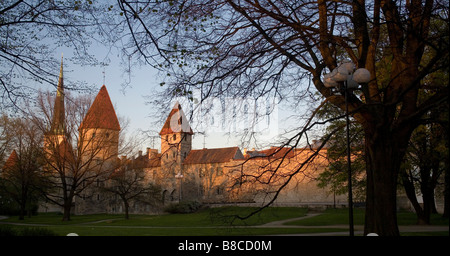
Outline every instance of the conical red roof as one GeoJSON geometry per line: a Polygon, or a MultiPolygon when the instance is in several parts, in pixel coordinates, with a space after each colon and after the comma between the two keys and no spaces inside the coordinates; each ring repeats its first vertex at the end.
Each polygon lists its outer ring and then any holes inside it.
{"type": "Polygon", "coordinates": [[[10,171],[17,167],[17,166],[19,163],[19,159],[17,154],[15,150],[14,149],[5,163],[3,167],[3,170],[8,171],[6,170],[10,171]]]}
{"type": "Polygon", "coordinates": [[[121,129],[112,103],[105,85],[103,85],[100,90],[93,103],[87,113],[79,129],[97,128],[115,130],[119,130],[121,129]]]}
{"type": "Polygon", "coordinates": [[[177,133],[184,133],[193,134],[193,132],[185,115],[182,109],[180,103],[176,102],[168,117],[165,122],[165,123],[160,132],[160,135],[163,135],[177,133]]]}

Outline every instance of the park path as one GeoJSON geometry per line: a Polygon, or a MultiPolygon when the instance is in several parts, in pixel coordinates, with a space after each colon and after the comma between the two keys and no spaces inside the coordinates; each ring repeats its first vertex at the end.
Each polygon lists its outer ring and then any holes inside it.
{"type": "Polygon", "coordinates": [[[277,221],[266,223],[258,226],[261,227],[289,227],[288,225],[284,225],[285,223],[293,221],[302,220],[308,218],[314,217],[319,215],[322,213],[308,213],[310,214],[306,214],[306,216],[299,217],[288,219],[277,221]]]}
{"type": "MultiPolygon", "coordinates": [[[[269,227],[278,228],[325,228],[341,228],[346,229],[350,226],[346,225],[334,225],[316,226],[294,225],[285,225],[285,223],[314,217],[319,215],[322,213],[312,213],[305,216],[289,219],[271,222],[257,226],[252,227],[271,228],[269,227]]],[[[399,226],[400,232],[428,232],[449,231],[449,226],[425,225],[407,225],[405,226],[399,226]]],[[[286,234],[276,235],[279,236],[345,236],[349,235],[349,231],[343,231],[341,232],[334,232],[312,233],[286,234]]],[[[354,235],[364,235],[364,225],[354,225],[354,235]]]]}

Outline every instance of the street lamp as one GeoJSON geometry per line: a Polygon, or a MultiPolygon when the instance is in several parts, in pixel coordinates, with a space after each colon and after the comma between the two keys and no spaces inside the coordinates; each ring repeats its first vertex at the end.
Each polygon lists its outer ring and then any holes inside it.
{"type": "Polygon", "coordinates": [[[349,124],[348,97],[352,90],[358,89],[361,84],[367,84],[370,80],[370,72],[364,68],[360,68],[355,70],[355,66],[352,62],[348,61],[344,61],[336,68],[330,73],[324,75],[324,83],[325,87],[330,88],[335,88],[340,89],[341,93],[343,91],[345,96],[346,114],[347,159],[348,175],[348,196],[349,218],[349,228],[350,236],[354,236],[353,212],[352,191],[351,166],[350,147],[349,124]],[[339,86],[343,84],[343,88],[339,86]]]}
{"type": "Polygon", "coordinates": [[[179,203],[181,202],[182,190],[181,192],[182,188],[182,178],[184,177],[182,173],[181,174],[181,170],[179,173],[175,175],[176,180],[179,180],[179,203]]]}

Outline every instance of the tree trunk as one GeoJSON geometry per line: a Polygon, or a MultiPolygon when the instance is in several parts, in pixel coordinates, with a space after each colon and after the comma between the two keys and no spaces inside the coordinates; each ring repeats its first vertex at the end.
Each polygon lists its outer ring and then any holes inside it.
{"type": "Polygon", "coordinates": [[[27,191],[25,187],[26,186],[22,186],[20,198],[19,203],[18,201],[20,209],[19,214],[19,220],[24,220],[25,213],[26,209],[27,195],[27,191]]]}
{"type": "Polygon", "coordinates": [[[406,172],[406,170],[401,170],[401,177],[402,179],[405,192],[413,207],[416,213],[418,220],[417,222],[420,223],[424,218],[424,212],[417,199],[416,192],[414,185],[409,176],[406,172]]]}
{"type": "Polygon", "coordinates": [[[64,212],[63,213],[63,217],[62,221],[70,221],[70,217],[71,213],[70,215],[72,204],[70,200],[70,203],[65,203],[63,208],[64,212]]]}
{"type": "Polygon", "coordinates": [[[127,199],[123,197],[122,196],[123,203],[124,201],[125,215],[125,219],[127,219],[128,221],[129,217],[129,204],[127,199]]]}
{"type": "MultiPolygon", "coordinates": [[[[72,206],[73,196],[73,191],[70,191],[69,193],[64,196],[63,214],[63,218],[62,221],[70,221],[71,210],[72,206]]],[[[67,193],[66,191],[65,193],[67,193]]]]}
{"type": "Polygon", "coordinates": [[[450,212],[450,175],[449,166],[450,168],[449,159],[450,159],[448,156],[445,162],[444,184],[444,207],[443,218],[449,218],[450,212]]]}
{"type": "Polygon", "coordinates": [[[365,140],[367,184],[366,199],[366,203],[365,226],[364,233],[376,233],[381,236],[399,236],[399,232],[397,222],[397,207],[396,200],[397,180],[401,163],[407,143],[399,143],[399,137],[388,129],[377,129],[376,132],[365,131],[365,140]]]}
{"type": "Polygon", "coordinates": [[[434,206],[434,193],[427,188],[428,189],[422,190],[423,202],[424,215],[423,218],[418,220],[418,224],[423,225],[429,225],[433,206],[434,206]]]}

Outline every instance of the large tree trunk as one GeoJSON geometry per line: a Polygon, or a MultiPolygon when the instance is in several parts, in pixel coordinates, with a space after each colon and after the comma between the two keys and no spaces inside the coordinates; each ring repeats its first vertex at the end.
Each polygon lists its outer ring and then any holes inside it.
{"type": "Polygon", "coordinates": [[[449,218],[450,212],[450,175],[449,166],[450,166],[449,162],[449,158],[448,157],[445,163],[444,183],[444,207],[443,218],[449,218]]]}
{"type": "MultiPolygon", "coordinates": [[[[73,198],[73,191],[70,191],[68,195],[64,196],[63,214],[63,218],[62,221],[70,221],[71,210],[72,206],[73,198]]],[[[66,193],[68,192],[63,192],[66,193]]]]}
{"type": "Polygon", "coordinates": [[[407,134],[400,135],[392,132],[389,128],[382,128],[378,127],[374,133],[366,128],[365,136],[366,166],[367,181],[366,202],[365,227],[364,234],[373,233],[383,236],[399,236],[399,232],[397,222],[397,205],[396,201],[397,179],[407,143],[407,139],[404,143],[405,138],[408,138],[407,134]]]}
{"type": "Polygon", "coordinates": [[[64,204],[63,210],[64,210],[63,214],[63,218],[62,221],[70,221],[71,208],[72,204],[64,204]]]}
{"type": "Polygon", "coordinates": [[[122,198],[123,202],[124,202],[125,214],[125,219],[129,219],[129,204],[127,199],[126,198],[122,198]]]}

